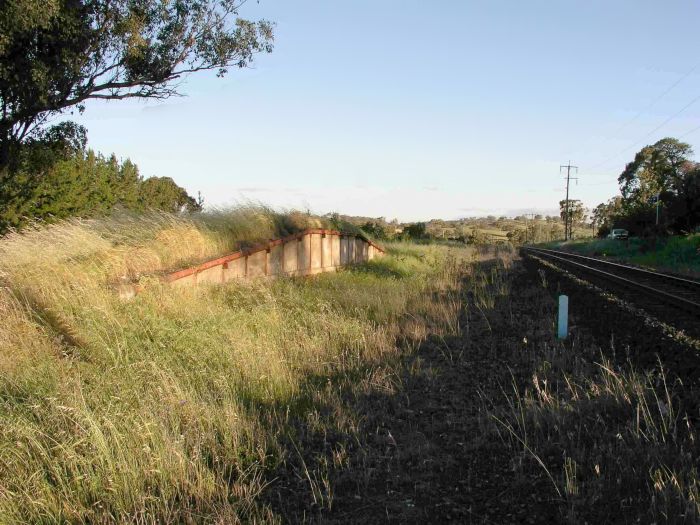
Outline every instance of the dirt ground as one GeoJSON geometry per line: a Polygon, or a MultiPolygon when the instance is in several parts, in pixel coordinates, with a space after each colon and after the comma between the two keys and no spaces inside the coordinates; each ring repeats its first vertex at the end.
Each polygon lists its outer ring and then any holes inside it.
{"type": "MultiPolygon", "coordinates": [[[[401,359],[393,392],[348,395],[347,400],[361,421],[355,436],[340,432],[319,434],[300,421],[299,438],[304,450],[296,459],[292,457],[278,470],[265,495],[274,512],[286,523],[465,523],[469,524],[548,523],[566,522],[567,507],[542,468],[528,455],[515,456],[487,413],[488,404],[509,402],[506,393],[516,383],[531,376],[534,364],[528,348],[551,344],[555,309],[554,297],[563,285],[552,274],[546,290],[541,281],[548,278],[535,267],[518,261],[510,272],[508,294],[500,296],[492,308],[464,308],[460,337],[430,337],[415,351],[401,359]],[[348,461],[328,470],[325,500],[307,472],[323,458],[331,456],[342,448],[348,461]]],[[[573,330],[605,347],[619,325],[586,327],[586,320],[599,297],[578,298],[571,287],[572,301],[582,306],[572,313],[573,330]]],[[[623,332],[635,332],[634,319],[626,315],[623,332]]],[[[590,523],[607,521],[605,515],[590,523]]],[[[465,305],[472,300],[467,292],[465,305]]],[[[488,272],[488,261],[481,268],[488,272]]]]}

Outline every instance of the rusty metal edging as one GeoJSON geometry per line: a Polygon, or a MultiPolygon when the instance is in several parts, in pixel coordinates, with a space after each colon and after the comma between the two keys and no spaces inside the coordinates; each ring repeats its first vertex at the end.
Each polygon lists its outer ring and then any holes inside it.
{"type": "Polygon", "coordinates": [[[201,272],[209,269],[262,251],[266,251],[276,246],[282,245],[293,240],[300,240],[303,236],[313,234],[332,235],[336,235],[340,237],[352,237],[359,238],[366,242],[382,253],[386,253],[384,249],[369,239],[353,233],[345,233],[337,230],[323,229],[308,229],[282,238],[269,241],[247,249],[237,251],[203,263],[168,274],[162,277],[163,281],[169,283],[201,272]]]}

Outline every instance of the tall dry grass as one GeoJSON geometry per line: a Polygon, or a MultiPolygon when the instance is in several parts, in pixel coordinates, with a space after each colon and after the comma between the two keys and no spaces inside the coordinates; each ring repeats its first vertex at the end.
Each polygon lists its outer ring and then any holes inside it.
{"type": "MultiPolygon", "coordinates": [[[[268,474],[289,451],[284,449],[291,418],[312,411],[319,400],[318,378],[363,377],[376,381],[377,364],[396,355],[400,339],[420,340],[430,330],[455,330],[460,306],[454,295],[462,269],[455,250],[437,247],[395,246],[388,257],[349,271],[302,280],[235,282],[225,286],[178,289],[165,286],[147,276],[229,250],[249,239],[273,237],[308,225],[303,217],[279,219],[251,208],[213,217],[186,219],[163,215],[94,221],[76,220],[8,235],[0,241],[0,486],[0,522],[149,523],[279,521],[259,498],[268,474]],[[111,285],[122,278],[146,283],[145,291],[132,301],[120,302],[111,285]],[[255,227],[232,224],[245,216],[255,227]]],[[[354,416],[337,404],[338,419],[352,428],[354,416]]],[[[312,472],[309,479],[322,479],[322,473],[312,472]]]]}
{"type": "Polygon", "coordinates": [[[503,267],[495,266],[493,272],[473,278],[474,306],[482,308],[495,330],[508,329],[495,342],[494,357],[505,360],[511,372],[511,382],[502,384],[500,395],[484,395],[484,407],[492,429],[513,453],[514,476],[536,470],[552,489],[550,497],[565,509],[561,518],[570,523],[590,523],[598,521],[636,523],[697,523],[700,518],[700,480],[697,463],[700,453],[696,430],[697,414],[687,413],[694,387],[668,375],[661,360],[655,370],[640,370],[631,362],[613,356],[634,355],[634,349],[601,347],[580,328],[565,342],[555,339],[555,305],[547,290],[545,280],[521,287],[505,301],[496,299],[509,296],[508,283],[513,279],[503,267]],[[528,334],[520,342],[516,334],[528,334]]]}

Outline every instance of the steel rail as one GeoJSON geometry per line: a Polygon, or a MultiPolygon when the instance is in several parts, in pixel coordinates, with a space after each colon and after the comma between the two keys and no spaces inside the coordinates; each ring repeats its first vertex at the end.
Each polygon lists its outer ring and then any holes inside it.
{"type": "Polygon", "coordinates": [[[580,259],[594,262],[599,264],[622,269],[626,271],[635,272],[648,275],[656,278],[660,278],[679,283],[684,286],[688,285],[692,287],[697,287],[700,291],[700,281],[680,277],[672,275],[631,266],[573,253],[539,248],[528,248],[526,250],[534,251],[542,253],[555,254],[558,256],[573,257],[580,259]]]}
{"type": "MultiPolygon", "coordinates": [[[[577,262],[558,255],[560,252],[555,252],[551,250],[545,250],[528,248],[524,250],[537,254],[543,255],[584,269],[604,276],[610,279],[625,283],[634,287],[642,289],[655,296],[661,296],[678,303],[698,309],[700,312],[700,303],[678,296],[615,274],[577,262]],[[552,254],[557,253],[557,255],[552,254]]],[[[624,268],[637,269],[621,265],[616,265],[624,268]]],[[[597,259],[588,258],[597,261],[597,259]]],[[[656,272],[649,272],[653,274],[656,272]]]]}

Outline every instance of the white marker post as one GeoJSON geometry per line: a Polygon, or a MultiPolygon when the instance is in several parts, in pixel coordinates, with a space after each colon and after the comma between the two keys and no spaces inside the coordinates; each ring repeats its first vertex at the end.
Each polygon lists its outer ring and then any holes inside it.
{"type": "Polygon", "coordinates": [[[560,295],[559,298],[558,325],[558,339],[566,339],[568,335],[568,296],[564,295],[560,295]]]}

